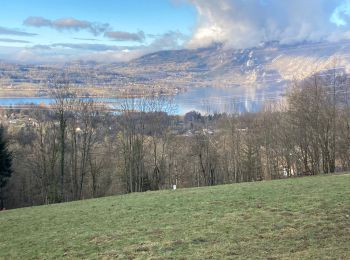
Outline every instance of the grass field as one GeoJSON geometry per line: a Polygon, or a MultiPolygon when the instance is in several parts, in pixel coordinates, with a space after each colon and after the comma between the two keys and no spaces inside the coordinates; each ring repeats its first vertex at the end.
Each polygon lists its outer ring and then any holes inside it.
{"type": "Polygon", "coordinates": [[[54,205],[20,209],[0,212],[0,258],[9,259],[51,259],[55,258],[128,259],[287,259],[350,259],[350,175],[338,175],[311,177],[263,182],[158,192],[151,192],[54,205]]]}

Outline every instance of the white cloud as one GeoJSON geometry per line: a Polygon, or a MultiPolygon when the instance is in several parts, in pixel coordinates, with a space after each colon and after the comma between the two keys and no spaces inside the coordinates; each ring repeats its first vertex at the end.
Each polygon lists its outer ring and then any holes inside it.
{"type": "Polygon", "coordinates": [[[33,33],[29,33],[22,31],[14,29],[11,29],[0,26],[0,35],[7,35],[24,36],[35,36],[38,34],[33,33]]]}
{"type": "Polygon", "coordinates": [[[348,0],[236,0],[186,0],[196,7],[198,14],[198,21],[191,40],[187,43],[189,47],[202,47],[217,42],[222,42],[231,47],[239,48],[243,48],[256,46],[262,42],[271,41],[279,41],[282,43],[291,43],[305,41],[338,40],[349,38],[349,26],[347,24],[350,12],[348,0]],[[342,25],[341,28],[336,21],[341,21],[342,25]]]}
{"type": "Polygon", "coordinates": [[[104,36],[116,41],[130,41],[141,42],[145,40],[145,35],[143,31],[139,31],[138,33],[133,33],[121,31],[107,31],[109,32],[105,32],[104,36]]]}
{"type": "Polygon", "coordinates": [[[71,30],[75,31],[86,30],[90,31],[95,36],[99,35],[105,32],[110,29],[110,25],[107,23],[96,23],[88,21],[83,20],[79,20],[71,17],[63,18],[55,20],[50,20],[43,17],[31,16],[24,20],[23,24],[27,26],[36,27],[49,27],[55,29],[59,31],[66,30],[71,30]]]}
{"type": "Polygon", "coordinates": [[[27,63],[63,63],[76,60],[104,62],[120,62],[129,61],[143,55],[161,50],[172,49],[177,49],[181,48],[182,44],[188,37],[177,31],[170,31],[160,35],[147,36],[154,39],[149,45],[127,46],[81,43],[57,43],[46,45],[35,45],[31,47],[22,48],[8,47],[0,45],[0,57],[9,61],[27,63]]]}

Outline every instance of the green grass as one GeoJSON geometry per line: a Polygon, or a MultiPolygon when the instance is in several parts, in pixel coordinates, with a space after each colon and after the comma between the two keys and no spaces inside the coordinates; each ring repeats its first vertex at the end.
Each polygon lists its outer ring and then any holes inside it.
{"type": "Polygon", "coordinates": [[[116,258],[123,259],[258,259],[350,259],[350,175],[342,175],[322,176],[263,182],[158,192],[151,192],[54,205],[20,209],[0,212],[0,258],[31,259],[81,258],[102,259],[116,258]]]}

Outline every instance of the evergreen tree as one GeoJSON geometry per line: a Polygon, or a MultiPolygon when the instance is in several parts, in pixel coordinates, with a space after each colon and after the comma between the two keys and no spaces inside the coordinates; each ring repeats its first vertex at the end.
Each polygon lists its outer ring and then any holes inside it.
{"type": "Polygon", "coordinates": [[[12,163],[12,154],[8,149],[8,143],[6,139],[5,138],[5,132],[4,128],[0,124],[0,210],[4,208],[4,198],[5,200],[4,191],[6,185],[7,185],[8,181],[11,176],[12,172],[12,167],[11,169],[12,163]]]}

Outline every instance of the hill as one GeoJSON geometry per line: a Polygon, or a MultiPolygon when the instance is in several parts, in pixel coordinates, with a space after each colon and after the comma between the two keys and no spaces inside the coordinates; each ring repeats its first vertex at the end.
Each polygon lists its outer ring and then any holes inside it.
{"type": "Polygon", "coordinates": [[[283,45],[276,42],[266,43],[256,48],[238,49],[230,49],[221,44],[216,44],[206,48],[162,51],[145,55],[128,63],[123,64],[118,71],[134,74],[146,78],[153,82],[160,81],[182,83],[186,85],[229,87],[240,86],[266,88],[274,89],[283,88],[290,81],[296,79],[303,79],[308,77],[317,72],[331,69],[337,67],[349,72],[349,41],[343,42],[335,42],[301,43],[289,45],[283,45]]]}
{"type": "MultiPolygon", "coordinates": [[[[240,89],[247,89],[251,92],[258,90],[279,94],[284,93],[287,85],[295,79],[304,79],[318,72],[325,74],[332,68],[337,67],[341,73],[350,73],[350,41],[340,42],[305,42],[296,44],[284,45],[273,41],[254,48],[240,49],[227,48],[222,44],[215,44],[205,48],[174,50],[165,50],[148,54],[127,62],[105,63],[78,61],[69,63],[69,75],[70,81],[80,92],[94,96],[125,96],[125,91],[136,96],[145,95],[159,95],[163,94],[172,95],[196,87],[214,87],[240,89]]],[[[0,85],[0,96],[49,96],[46,86],[46,81],[54,74],[62,71],[62,64],[15,64],[0,62],[0,70],[2,74],[0,85]]]]}
{"type": "Polygon", "coordinates": [[[0,212],[0,258],[35,259],[62,258],[115,258],[126,259],[164,258],[217,259],[229,258],[254,259],[260,258],[271,259],[296,258],[309,259],[350,259],[349,245],[350,233],[350,175],[332,175],[263,182],[157,192],[142,193],[62,204],[20,209],[0,212]]]}

